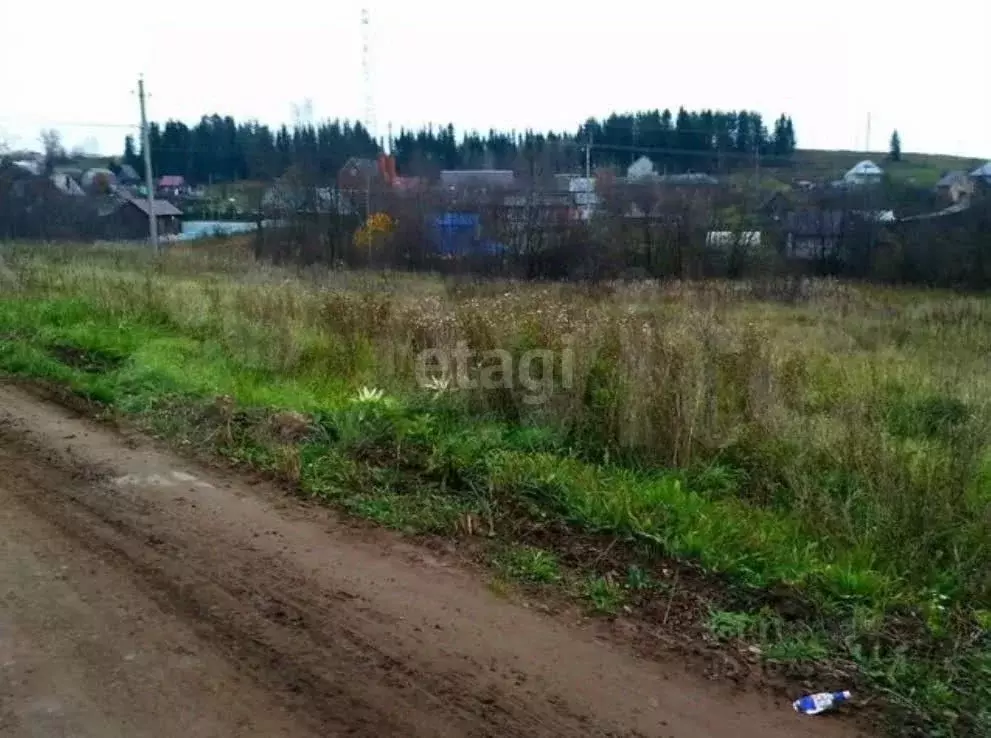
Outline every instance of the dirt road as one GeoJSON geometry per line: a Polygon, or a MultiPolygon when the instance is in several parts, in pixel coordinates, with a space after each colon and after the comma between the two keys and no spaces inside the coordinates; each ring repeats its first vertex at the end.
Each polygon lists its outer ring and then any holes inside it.
{"type": "Polygon", "coordinates": [[[473,576],[387,534],[353,530],[323,509],[288,499],[269,488],[189,464],[141,439],[128,439],[13,387],[0,387],[0,736],[98,738],[276,736],[646,736],[762,738],[854,735],[848,721],[797,716],[781,701],[733,691],[690,674],[682,665],[647,662],[572,625],[501,600],[473,576]]]}

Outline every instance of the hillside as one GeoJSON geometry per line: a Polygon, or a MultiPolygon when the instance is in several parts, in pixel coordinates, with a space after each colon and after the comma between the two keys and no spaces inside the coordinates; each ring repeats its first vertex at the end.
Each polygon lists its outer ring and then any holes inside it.
{"type": "Polygon", "coordinates": [[[919,186],[934,186],[941,176],[951,170],[971,171],[982,164],[984,160],[979,159],[937,154],[915,153],[903,153],[901,162],[890,162],[885,151],[864,152],[860,151],[799,149],[793,156],[794,165],[788,170],[791,177],[813,180],[837,178],[860,161],[870,159],[890,173],[893,178],[904,181],[912,181],[919,186]]]}

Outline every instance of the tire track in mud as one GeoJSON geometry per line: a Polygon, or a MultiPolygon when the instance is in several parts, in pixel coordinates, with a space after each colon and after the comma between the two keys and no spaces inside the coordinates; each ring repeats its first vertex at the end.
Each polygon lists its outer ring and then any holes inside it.
{"type": "Polygon", "coordinates": [[[327,513],[253,486],[232,475],[198,469],[142,440],[127,445],[116,434],[14,388],[0,385],[0,488],[15,507],[55,528],[70,544],[121,573],[159,609],[194,633],[202,647],[250,678],[298,722],[301,734],[392,736],[733,736],[740,737],[853,736],[852,726],[841,721],[803,721],[769,698],[730,692],[687,673],[676,665],[641,661],[629,653],[495,597],[465,572],[429,560],[409,561],[413,548],[386,533],[349,530],[327,513]]]}
{"type": "Polygon", "coordinates": [[[209,540],[188,529],[182,541],[166,538],[145,506],[115,504],[112,511],[107,509],[107,496],[90,488],[85,495],[74,489],[72,479],[62,479],[0,449],[0,466],[14,485],[31,493],[19,501],[75,542],[120,567],[131,571],[159,606],[193,624],[197,633],[214,644],[222,643],[225,655],[246,667],[267,686],[289,695],[294,710],[316,713],[323,728],[366,735],[414,735],[429,727],[425,735],[467,734],[452,730],[451,720],[464,721],[463,729],[475,735],[556,735],[563,725],[545,725],[501,707],[499,697],[461,691],[473,678],[467,669],[454,676],[462,686],[420,672],[403,662],[403,656],[361,635],[352,612],[347,619],[335,617],[334,597],[306,598],[304,578],[280,568],[278,586],[270,581],[273,562],[246,565],[236,557],[202,565],[204,550],[189,539],[209,540]],[[408,717],[417,713],[443,715],[443,719],[421,719],[419,725],[408,725],[408,717]]]}

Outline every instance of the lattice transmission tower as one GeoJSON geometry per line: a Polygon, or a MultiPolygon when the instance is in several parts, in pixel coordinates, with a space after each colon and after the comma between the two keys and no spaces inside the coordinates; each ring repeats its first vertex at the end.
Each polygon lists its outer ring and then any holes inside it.
{"type": "Polygon", "coordinates": [[[364,124],[369,134],[373,140],[377,140],[377,126],[374,99],[372,72],[370,14],[367,5],[361,11],[362,53],[362,61],[364,96],[364,124]]]}

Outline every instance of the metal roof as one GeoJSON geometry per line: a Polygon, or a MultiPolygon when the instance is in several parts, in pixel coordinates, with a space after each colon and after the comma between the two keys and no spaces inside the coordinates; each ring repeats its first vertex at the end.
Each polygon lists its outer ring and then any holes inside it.
{"type": "Polygon", "coordinates": [[[119,172],[119,178],[123,181],[139,181],[140,177],[136,169],[131,165],[126,163],[121,165],[119,172]]]}
{"type": "Polygon", "coordinates": [[[657,181],[663,184],[676,184],[711,185],[715,185],[719,184],[718,180],[710,175],[703,173],[686,173],[682,174],[663,175],[657,178],[657,181]]]}
{"type": "Polygon", "coordinates": [[[936,187],[949,187],[957,183],[966,182],[968,181],[968,176],[966,172],[962,171],[951,171],[943,176],[937,183],[936,187]]]}
{"type": "Polygon", "coordinates": [[[40,176],[42,170],[42,166],[40,162],[27,160],[18,160],[12,162],[13,165],[27,172],[36,176],[40,176]]]}
{"type": "Polygon", "coordinates": [[[986,178],[991,179],[991,160],[980,167],[974,170],[971,174],[972,177],[979,178],[986,178]]]}
{"type": "Polygon", "coordinates": [[[357,169],[363,171],[369,170],[374,171],[378,171],[378,163],[375,159],[366,157],[350,157],[345,163],[341,169],[357,169]]]}
{"type": "Polygon", "coordinates": [[[863,160],[850,169],[844,176],[848,178],[851,177],[864,177],[879,176],[883,175],[883,170],[873,162],[869,160],[863,160]]]}
{"type": "Polygon", "coordinates": [[[479,214],[473,213],[464,213],[448,212],[434,218],[435,227],[448,229],[453,228],[471,228],[476,226],[480,223],[480,218],[479,214]]]}
{"type": "Polygon", "coordinates": [[[513,170],[443,170],[440,175],[441,186],[448,187],[487,188],[501,188],[512,187],[515,182],[515,176],[513,170]]]}
{"type": "MultiPolygon", "coordinates": [[[[181,216],[182,212],[171,203],[165,200],[156,199],[152,202],[155,216],[181,216]]],[[[149,204],[147,199],[132,198],[128,198],[121,203],[121,207],[130,204],[135,206],[145,214],[149,214],[149,204]]]]}
{"type": "Polygon", "coordinates": [[[65,194],[75,196],[84,196],[85,192],[75,180],[67,174],[59,173],[55,173],[51,175],[51,180],[57,189],[65,194]]]}

